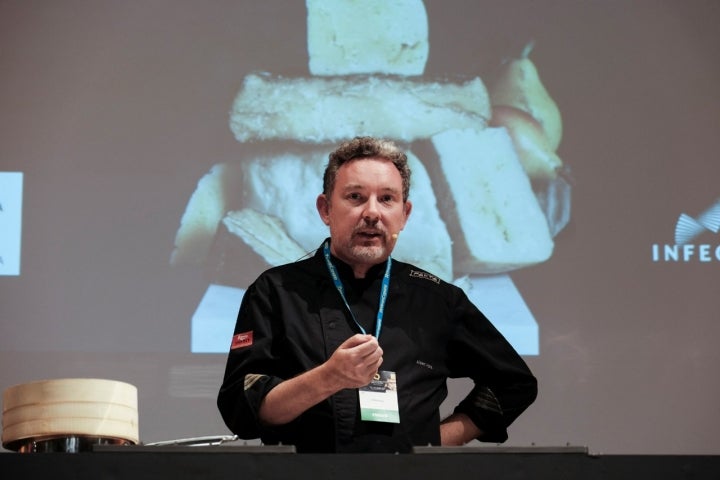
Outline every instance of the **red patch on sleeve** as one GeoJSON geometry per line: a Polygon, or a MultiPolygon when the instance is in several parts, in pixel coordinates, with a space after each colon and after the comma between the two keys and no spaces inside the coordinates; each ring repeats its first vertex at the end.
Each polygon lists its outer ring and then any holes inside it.
{"type": "Polygon", "coordinates": [[[251,346],[253,342],[253,331],[247,331],[249,332],[238,333],[232,337],[231,350],[244,347],[251,346]]]}

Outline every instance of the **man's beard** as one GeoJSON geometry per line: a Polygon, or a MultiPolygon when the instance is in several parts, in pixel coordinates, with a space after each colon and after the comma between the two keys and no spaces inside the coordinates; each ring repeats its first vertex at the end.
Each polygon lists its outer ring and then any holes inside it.
{"type": "Polygon", "coordinates": [[[385,260],[387,256],[385,246],[381,245],[366,246],[364,245],[353,245],[350,250],[351,254],[355,259],[364,263],[379,263],[385,260]]]}

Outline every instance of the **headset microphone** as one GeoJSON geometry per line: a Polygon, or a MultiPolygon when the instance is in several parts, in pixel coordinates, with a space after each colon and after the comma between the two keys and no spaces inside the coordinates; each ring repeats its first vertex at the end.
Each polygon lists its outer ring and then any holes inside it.
{"type": "Polygon", "coordinates": [[[399,233],[393,233],[391,236],[393,240],[397,240],[397,239],[399,235],[399,233]]]}

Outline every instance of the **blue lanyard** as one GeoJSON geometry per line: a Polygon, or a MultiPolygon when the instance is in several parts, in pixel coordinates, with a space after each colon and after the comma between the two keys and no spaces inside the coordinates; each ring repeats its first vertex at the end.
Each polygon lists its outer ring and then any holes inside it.
{"type": "MultiPolygon", "coordinates": [[[[366,334],[365,329],[359,323],[355,317],[348,303],[344,292],[344,288],[335,266],[331,263],[329,244],[326,240],[323,247],[323,251],[326,265],[331,276],[334,284],[351,316],[362,333],[366,334]]],[[[382,280],[381,290],[375,328],[375,337],[378,338],[381,330],[385,304],[386,302],[389,288],[391,265],[391,258],[388,256],[385,273],[382,280]]]]}

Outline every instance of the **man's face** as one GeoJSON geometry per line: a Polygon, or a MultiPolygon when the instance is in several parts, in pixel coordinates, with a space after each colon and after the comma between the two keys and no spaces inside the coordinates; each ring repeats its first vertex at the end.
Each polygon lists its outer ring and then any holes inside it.
{"type": "Polygon", "coordinates": [[[330,249],[334,255],[352,266],[364,265],[368,267],[383,262],[390,254],[396,242],[391,235],[398,234],[404,227],[411,210],[411,202],[403,202],[401,175],[391,161],[378,158],[362,158],[352,160],[341,166],[337,173],[333,190],[328,196],[321,194],[317,200],[317,208],[324,223],[329,226],[332,240],[330,249]]]}

